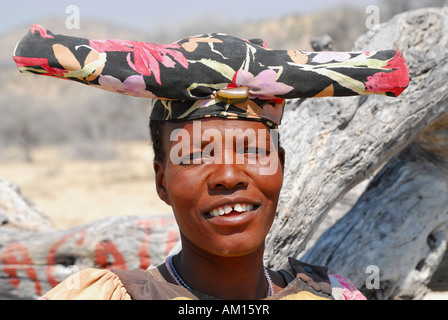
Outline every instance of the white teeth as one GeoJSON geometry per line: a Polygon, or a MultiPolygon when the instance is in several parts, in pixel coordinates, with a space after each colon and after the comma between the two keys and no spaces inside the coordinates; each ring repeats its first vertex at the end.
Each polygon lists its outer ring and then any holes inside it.
{"type": "Polygon", "coordinates": [[[230,213],[232,211],[243,212],[252,211],[254,206],[249,204],[239,203],[237,203],[233,205],[226,205],[222,207],[216,208],[209,212],[210,215],[215,217],[226,214],[230,213]]]}

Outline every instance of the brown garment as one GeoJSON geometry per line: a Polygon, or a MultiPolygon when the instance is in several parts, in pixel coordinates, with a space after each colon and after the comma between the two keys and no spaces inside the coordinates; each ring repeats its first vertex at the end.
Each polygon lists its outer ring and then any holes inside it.
{"type": "MultiPolygon", "coordinates": [[[[158,268],[146,270],[111,270],[119,277],[127,292],[133,300],[159,300],[182,299],[202,300],[219,299],[203,293],[195,291],[191,291],[181,286],[167,282],[160,272],[158,268]]],[[[291,270],[295,276],[283,290],[267,298],[267,300],[288,299],[334,299],[332,295],[332,289],[327,272],[327,267],[317,266],[304,263],[291,258],[289,260],[291,270]]]]}

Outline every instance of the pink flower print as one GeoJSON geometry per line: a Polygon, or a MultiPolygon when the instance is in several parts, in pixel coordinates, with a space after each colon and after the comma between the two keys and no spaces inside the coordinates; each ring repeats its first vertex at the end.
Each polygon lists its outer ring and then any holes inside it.
{"type": "Polygon", "coordinates": [[[132,69],[143,75],[149,76],[153,74],[157,82],[161,85],[160,67],[159,63],[161,63],[168,68],[175,68],[176,62],[183,66],[184,68],[188,68],[188,62],[184,55],[176,49],[180,49],[179,45],[175,43],[167,45],[155,45],[151,43],[122,40],[90,40],[89,44],[91,47],[99,52],[111,51],[130,52],[127,57],[127,62],[132,69]],[[133,62],[131,58],[131,52],[133,52],[133,62]]]}
{"type": "Polygon", "coordinates": [[[46,38],[54,38],[53,36],[49,35],[48,34],[46,29],[41,26],[37,24],[33,24],[30,29],[30,30],[34,35],[35,31],[38,31],[41,37],[46,38]]]}
{"type": "Polygon", "coordinates": [[[329,274],[329,276],[335,278],[340,284],[342,289],[343,299],[344,300],[367,300],[365,296],[347,279],[344,277],[340,275],[334,274],[329,274]]]}
{"type": "Polygon", "coordinates": [[[340,52],[326,51],[323,51],[319,52],[313,57],[312,62],[321,63],[327,63],[332,61],[341,62],[345,61],[351,58],[351,55],[347,52],[340,52]]]}
{"type": "Polygon", "coordinates": [[[49,76],[63,77],[68,71],[63,69],[50,67],[48,59],[44,58],[34,58],[15,56],[13,58],[18,68],[22,71],[29,71],[33,70],[35,66],[41,67],[46,73],[43,72],[39,74],[49,76]]]}
{"type": "Polygon", "coordinates": [[[234,78],[235,86],[247,86],[249,89],[249,96],[251,99],[256,98],[268,100],[277,98],[276,96],[285,94],[293,90],[293,87],[277,81],[277,74],[273,69],[269,69],[261,72],[256,76],[247,71],[243,70],[238,70],[234,78]]]}
{"type": "Polygon", "coordinates": [[[129,95],[148,98],[155,98],[156,96],[149,91],[146,90],[146,85],[142,75],[134,75],[127,78],[122,82],[118,79],[112,76],[106,75],[100,75],[99,79],[98,81],[102,89],[113,92],[129,95]]]}
{"type": "Polygon", "coordinates": [[[371,76],[367,77],[367,81],[365,83],[366,91],[376,93],[389,92],[398,97],[405,89],[409,84],[409,76],[408,72],[409,68],[406,64],[402,54],[397,50],[394,58],[392,58],[384,68],[387,71],[392,70],[389,72],[380,72],[376,73],[371,76]]]}
{"type": "Polygon", "coordinates": [[[265,113],[265,118],[266,118],[277,124],[280,124],[281,119],[283,112],[283,104],[280,104],[276,103],[274,104],[270,104],[263,106],[263,110],[265,113]]]}

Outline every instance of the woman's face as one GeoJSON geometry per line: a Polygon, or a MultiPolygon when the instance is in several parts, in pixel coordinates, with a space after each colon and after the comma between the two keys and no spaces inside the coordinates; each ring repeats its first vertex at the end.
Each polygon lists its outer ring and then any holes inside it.
{"type": "Polygon", "coordinates": [[[158,193],[161,199],[172,206],[183,240],[201,250],[220,256],[233,257],[248,254],[262,246],[274,219],[279,195],[283,179],[284,151],[275,147],[274,135],[264,124],[254,121],[219,119],[214,119],[176,123],[165,123],[163,132],[164,158],[163,162],[155,162],[156,182],[158,193]]]}

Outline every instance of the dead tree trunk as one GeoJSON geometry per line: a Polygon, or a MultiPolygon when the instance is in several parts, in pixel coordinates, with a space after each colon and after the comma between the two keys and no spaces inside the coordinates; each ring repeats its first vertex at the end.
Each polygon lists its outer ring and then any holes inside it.
{"type": "Polygon", "coordinates": [[[152,265],[157,265],[163,262],[168,253],[175,248],[179,238],[179,231],[172,215],[154,216],[120,216],[103,219],[86,225],[65,230],[54,230],[48,217],[20,192],[19,188],[13,184],[0,179],[0,299],[36,299],[74,272],[87,267],[123,269],[145,269],[152,265]]]}
{"type": "Polygon", "coordinates": [[[163,262],[166,256],[178,241],[179,231],[172,215],[156,216],[122,216],[107,218],[85,225],[67,230],[37,231],[25,231],[12,228],[0,227],[0,299],[33,299],[42,295],[74,272],[87,267],[115,269],[145,269],[152,265],[157,265],[163,262]]]}
{"type": "Polygon", "coordinates": [[[429,289],[435,291],[448,291],[448,250],[446,250],[443,258],[434,274],[433,274],[429,283],[428,286],[429,289]]]}
{"type": "MultiPolygon", "coordinates": [[[[25,231],[44,231],[52,228],[52,222],[40,209],[36,207],[32,201],[22,194],[19,187],[0,178],[0,227],[10,227],[19,229],[25,231]]],[[[2,242],[0,242],[0,247],[1,249],[2,242]]]]}
{"type": "Polygon", "coordinates": [[[384,299],[393,299],[421,298],[427,291],[427,285],[442,259],[447,246],[448,222],[448,116],[426,130],[420,139],[410,145],[391,160],[384,167],[370,183],[354,207],[330,229],[322,235],[310,251],[302,258],[307,261],[330,266],[330,271],[342,273],[350,278],[369,298],[384,299]],[[376,286],[372,284],[372,266],[377,270],[376,286]]]}
{"type": "Polygon", "coordinates": [[[285,115],[281,137],[287,153],[287,169],[285,173],[284,191],[280,199],[278,216],[267,241],[266,260],[270,266],[282,267],[287,256],[302,257],[305,253],[306,244],[330,208],[354,185],[374,172],[397,153],[402,152],[389,163],[369,188],[383,191],[381,200],[372,201],[367,195],[360,200],[356,207],[376,214],[369,214],[369,222],[362,220],[361,215],[355,215],[356,208],[334,228],[332,233],[326,233],[304,259],[310,262],[328,264],[333,271],[346,275],[360,287],[365,285],[367,265],[378,265],[381,271],[382,298],[419,297],[423,285],[427,282],[441,258],[445,245],[445,224],[447,220],[447,185],[443,155],[446,151],[448,135],[445,130],[425,129],[431,124],[437,122],[436,126],[443,126],[448,108],[448,92],[444,79],[448,71],[448,53],[445,48],[448,41],[448,8],[411,11],[397,16],[378,30],[369,32],[357,41],[355,50],[395,47],[403,51],[406,60],[410,66],[411,81],[408,89],[397,99],[374,96],[337,99],[306,100],[297,108],[285,115]],[[419,225],[403,224],[398,228],[400,221],[392,221],[390,212],[402,212],[403,216],[414,214],[418,216],[413,220],[419,225]],[[403,251],[405,234],[413,234],[418,242],[423,238],[426,247],[422,247],[420,242],[409,243],[409,251],[403,251]],[[386,256],[381,249],[386,247],[392,233],[401,235],[401,240],[390,247],[390,254],[386,256]],[[439,140],[423,145],[423,139],[436,133],[439,140]],[[409,197],[407,208],[399,197],[409,197]],[[414,180],[403,179],[407,174],[412,175],[414,180]],[[374,242],[363,241],[369,235],[374,242]],[[391,206],[385,209],[384,205],[388,201],[391,206]],[[387,177],[393,173],[396,180],[387,177]],[[406,272],[402,268],[408,267],[412,269],[406,272]],[[407,193],[415,190],[414,196],[407,193]],[[405,273],[399,275],[398,269],[405,273]],[[424,184],[424,190],[418,190],[424,184]]]}

